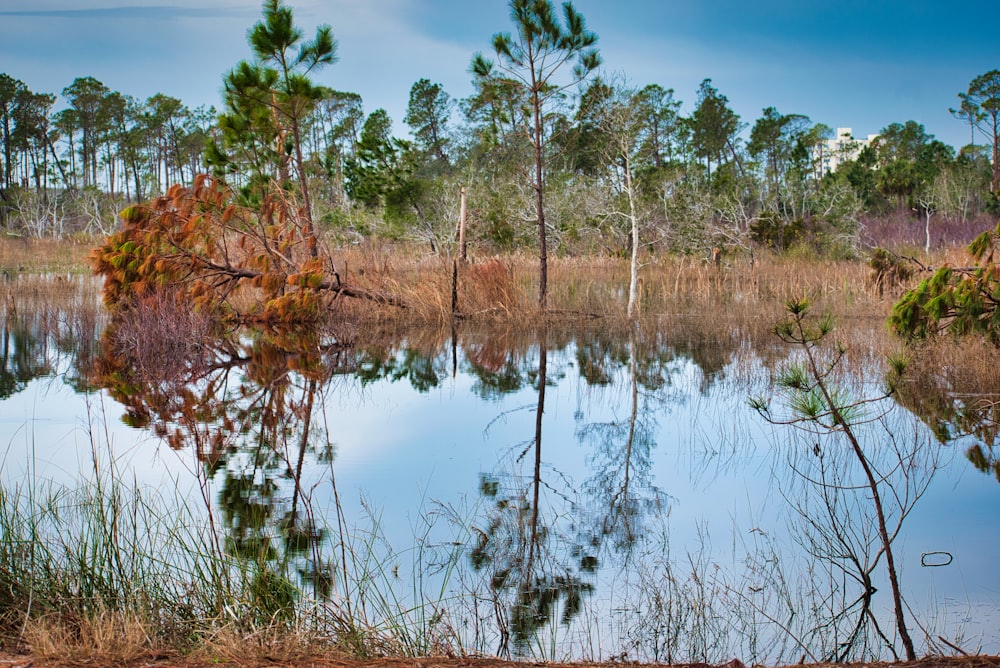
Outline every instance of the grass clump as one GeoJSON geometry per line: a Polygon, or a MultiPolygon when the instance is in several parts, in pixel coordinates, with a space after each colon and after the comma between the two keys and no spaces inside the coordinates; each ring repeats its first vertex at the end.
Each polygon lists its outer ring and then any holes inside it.
{"type": "Polygon", "coordinates": [[[211,583],[193,575],[205,570],[195,549],[199,540],[184,515],[161,515],[159,500],[133,488],[98,478],[75,489],[34,482],[6,484],[0,493],[0,530],[5,538],[0,546],[0,630],[6,646],[14,645],[41,655],[129,658],[145,652],[186,645],[193,636],[195,619],[208,617],[211,583]],[[165,554],[153,544],[184,545],[186,554],[165,554]]]}
{"type": "Polygon", "coordinates": [[[274,559],[275,541],[262,540],[256,551],[245,545],[237,552],[217,533],[212,506],[205,507],[196,487],[191,499],[177,489],[158,491],[128,483],[96,445],[97,436],[92,433],[93,467],[87,478],[68,485],[34,479],[0,481],[0,647],[63,660],[131,661],[142,657],[183,655],[202,660],[292,660],[308,656],[362,657],[424,655],[441,650],[445,638],[453,638],[437,605],[425,596],[411,603],[396,599],[388,580],[396,577],[392,565],[402,556],[383,550],[377,521],[366,531],[346,527],[338,541],[328,540],[313,559],[274,559]],[[308,571],[309,560],[330,567],[322,575],[308,571]]]}

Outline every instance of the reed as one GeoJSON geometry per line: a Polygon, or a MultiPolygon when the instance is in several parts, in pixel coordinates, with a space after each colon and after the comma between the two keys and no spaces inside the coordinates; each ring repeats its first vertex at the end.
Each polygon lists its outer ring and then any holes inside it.
{"type": "Polygon", "coordinates": [[[214,537],[213,507],[202,507],[202,497],[175,489],[156,490],[129,483],[98,423],[91,425],[92,468],[72,484],[57,484],[32,475],[0,485],[0,646],[29,652],[36,657],[111,662],[131,661],[141,657],[183,655],[215,660],[291,660],[307,656],[371,657],[428,655],[454,649],[457,635],[449,628],[441,599],[422,580],[430,569],[423,559],[454,565],[458,551],[447,545],[443,562],[426,534],[417,537],[413,555],[394,553],[383,538],[377,513],[372,509],[367,527],[326,527],[322,533],[330,537],[321,550],[329,560],[339,545],[334,597],[292,584],[298,563],[273,563],[261,555],[234,554],[214,537]],[[415,598],[400,599],[396,580],[400,559],[411,558],[415,598]]]}
{"type": "Polygon", "coordinates": [[[161,500],[101,476],[72,489],[30,479],[24,484],[6,484],[0,497],[0,528],[4,536],[0,558],[0,579],[3,583],[3,614],[0,630],[6,642],[22,646],[41,656],[96,656],[120,659],[175,646],[190,635],[193,611],[207,597],[209,582],[189,582],[186,573],[200,557],[193,549],[199,540],[185,528],[185,516],[164,516],[159,510],[161,500]],[[179,537],[189,549],[187,560],[169,565],[161,548],[179,537]]]}
{"type": "Polygon", "coordinates": [[[41,239],[4,235],[0,235],[0,274],[6,271],[9,276],[20,273],[56,272],[73,273],[89,273],[86,257],[96,242],[89,238],[41,239]]]}
{"type": "MultiPolygon", "coordinates": [[[[401,297],[406,309],[340,296],[329,300],[330,313],[334,322],[382,323],[394,321],[420,325],[449,323],[455,310],[464,320],[477,319],[493,323],[507,321],[519,327],[531,322],[601,318],[609,321],[625,319],[629,265],[625,259],[597,255],[549,258],[549,311],[543,315],[537,309],[537,258],[528,253],[514,253],[499,257],[479,257],[457,267],[457,304],[453,310],[453,257],[427,254],[422,247],[370,242],[329,251],[330,265],[342,282],[371,291],[401,297]]],[[[639,309],[641,319],[668,318],[679,314],[741,312],[744,322],[773,321],[781,317],[781,303],[790,298],[808,296],[819,310],[829,310],[844,318],[884,315],[908,284],[879,289],[866,259],[840,260],[759,252],[752,256],[724,255],[718,265],[707,258],[678,255],[647,255],[640,268],[639,309]]],[[[0,238],[0,269],[7,271],[8,284],[14,277],[37,282],[57,280],[55,272],[87,273],[85,258],[89,244],[84,241],[61,241],[0,238]],[[47,279],[31,277],[32,272],[46,272],[47,279]]],[[[914,252],[912,258],[929,267],[967,264],[967,255],[961,246],[945,246],[928,256],[914,252]]],[[[913,285],[924,275],[918,269],[913,285]]]]}
{"type": "MultiPolygon", "coordinates": [[[[746,309],[753,318],[760,318],[762,308],[772,309],[768,314],[779,318],[782,301],[792,297],[808,294],[820,308],[831,308],[847,315],[888,309],[894,294],[880,295],[872,282],[872,269],[862,260],[839,261],[764,255],[752,262],[738,258],[721,266],[684,256],[652,257],[640,270],[640,312],[643,317],[656,317],[707,310],[746,309]]],[[[616,258],[584,257],[550,259],[548,319],[578,316],[615,318],[624,317],[627,298],[628,262],[616,258]]],[[[519,255],[476,260],[459,271],[459,311],[466,317],[494,319],[538,319],[535,258],[519,255]]],[[[350,276],[375,289],[396,289],[405,295],[412,312],[398,317],[447,318],[450,314],[451,262],[443,259],[401,256],[392,262],[379,262],[379,271],[350,276]]]]}

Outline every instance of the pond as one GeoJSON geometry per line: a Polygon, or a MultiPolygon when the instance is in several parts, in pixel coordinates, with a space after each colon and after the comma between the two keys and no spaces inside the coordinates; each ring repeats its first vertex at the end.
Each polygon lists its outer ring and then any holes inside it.
{"type": "MultiPolygon", "coordinates": [[[[769,398],[777,416],[790,416],[772,377],[802,352],[772,337],[761,339],[713,321],[711,315],[677,314],[631,328],[585,323],[521,329],[459,323],[442,329],[397,331],[332,324],[321,331],[236,331],[215,337],[186,310],[164,304],[128,323],[113,323],[115,345],[110,345],[94,281],[47,277],[64,283],[59,300],[21,290],[4,312],[0,390],[3,489],[6,496],[44,485],[70,489],[93,480],[122,479],[170,512],[189,514],[228,559],[270,564],[298,601],[347,612],[365,626],[419,632],[423,649],[544,658],[783,663],[800,660],[888,658],[901,649],[870,490],[843,434],[769,422],[750,404],[753,397],[769,398]]],[[[830,381],[850,396],[874,398],[856,413],[856,426],[885,502],[909,628],[919,652],[1000,652],[1000,482],[971,464],[965,452],[984,437],[957,423],[942,443],[941,415],[914,415],[911,401],[877,400],[887,372],[872,344],[882,322],[850,323],[848,353],[830,381]]]]}

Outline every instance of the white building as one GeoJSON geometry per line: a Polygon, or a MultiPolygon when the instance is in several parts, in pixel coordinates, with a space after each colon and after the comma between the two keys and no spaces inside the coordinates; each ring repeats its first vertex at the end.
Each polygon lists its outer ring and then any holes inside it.
{"type": "Polygon", "coordinates": [[[814,157],[818,177],[821,178],[828,173],[835,171],[839,164],[843,162],[857,159],[862,149],[871,144],[877,138],[879,134],[870,134],[864,139],[858,139],[853,136],[851,128],[837,128],[835,138],[818,143],[814,149],[814,157]]]}

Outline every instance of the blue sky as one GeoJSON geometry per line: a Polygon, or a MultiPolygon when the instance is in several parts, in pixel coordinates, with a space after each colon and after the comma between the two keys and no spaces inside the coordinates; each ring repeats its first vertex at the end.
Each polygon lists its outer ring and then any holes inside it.
{"type": "MultiPolygon", "coordinates": [[[[605,69],[638,88],[652,82],[673,89],[685,115],[693,109],[699,82],[709,77],[748,126],[770,105],[785,113],[800,113],[832,127],[852,127],[857,135],[876,132],[889,123],[916,120],[940,140],[959,147],[969,141],[968,128],[947,112],[975,76],[1000,67],[995,28],[1000,22],[1000,3],[980,0],[963,3],[911,0],[785,1],[781,0],[686,2],[659,0],[576,0],[575,5],[598,36],[605,69]]],[[[114,90],[143,99],[160,92],[179,98],[188,106],[218,105],[222,74],[249,55],[246,30],[260,18],[260,2],[237,0],[0,0],[0,70],[25,82],[33,91],[58,93],[79,76],[93,76],[114,90]]],[[[507,0],[285,0],[309,36],[317,24],[329,23],[339,44],[340,61],[315,77],[323,84],[362,95],[367,113],[383,106],[401,128],[411,84],[422,77],[442,84],[454,99],[471,94],[469,62],[476,50],[488,53],[492,33],[511,29],[507,0]]]]}

